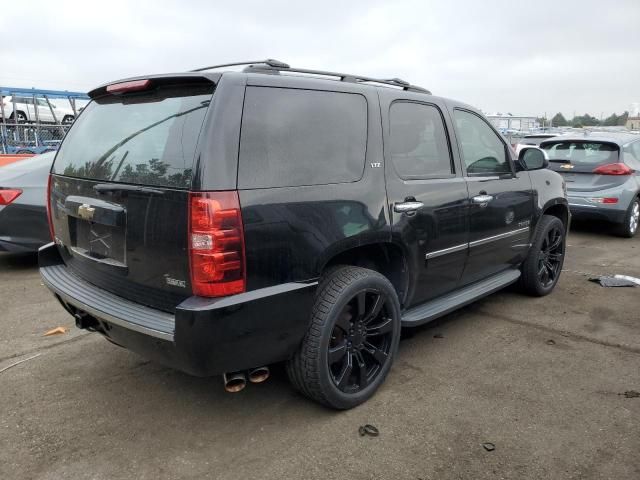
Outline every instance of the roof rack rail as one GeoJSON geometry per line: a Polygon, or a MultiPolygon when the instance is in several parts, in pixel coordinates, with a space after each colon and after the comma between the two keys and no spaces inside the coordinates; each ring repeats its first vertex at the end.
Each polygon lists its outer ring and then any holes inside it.
{"type": "Polygon", "coordinates": [[[289,65],[283,62],[273,59],[264,59],[266,60],[249,61],[229,63],[227,64],[222,64],[205,67],[190,70],[190,72],[198,72],[208,70],[221,68],[226,67],[247,65],[258,64],[264,64],[270,67],[277,68],[288,69],[289,65]]]}
{"type": "Polygon", "coordinates": [[[420,93],[431,94],[431,92],[425,88],[413,85],[408,82],[398,78],[386,79],[381,79],[351,74],[326,71],[287,67],[282,67],[271,65],[265,62],[257,62],[257,64],[250,64],[243,70],[244,72],[259,71],[269,71],[278,72],[283,71],[313,75],[336,77],[345,82],[360,83],[375,83],[389,85],[401,88],[406,91],[416,92],[420,93]]]}
{"type": "Polygon", "coordinates": [[[314,75],[327,76],[339,78],[342,81],[356,83],[376,83],[400,87],[406,91],[430,94],[432,93],[425,88],[413,85],[406,81],[399,78],[384,79],[380,79],[357,75],[309,69],[293,68],[288,64],[274,59],[268,59],[264,60],[228,63],[195,69],[190,72],[196,72],[234,66],[246,66],[244,72],[258,71],[279,73],[281,71],[314,75]]]}

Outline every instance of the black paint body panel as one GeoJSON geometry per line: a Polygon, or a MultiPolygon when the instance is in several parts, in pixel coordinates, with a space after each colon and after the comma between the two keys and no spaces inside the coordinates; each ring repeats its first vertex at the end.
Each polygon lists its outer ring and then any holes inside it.
{"type": "Polygon", "coordinates": [[[154,187],[156,191],[109,188],[107,184],[55,175],[53,196],[55,232],[62,232],[56,248],[64,264],[79,278],[128,300],[176,315],[173,341],[157,339],[105,321],[100,330],[110,340],[153,359],[195,375],[208,375],[260,366],[287,359],[297,349],[308,327],[316,286],[325,266],[338,256],[371,244],[395,247],[403,256],[401,302],[405,312],[463,289],[472,290],[475,283],[509,269],[517,269],[528,252],[531,235],[545,209],[557,207],[568,208],[560,175],[549,171],[525,172],[512,156],[513,175],[502,178],[473,179],[465,173],[452,119],[453,109],[470,107],[431,95],[353,83],[275,74],[225,73],[215,78],[216,88],[198,140],[191,191],[238,190],[244,228],[247,292],[222,299],[205,299],[191,296],[188,253],[188,190],[154,187]],[[367,138],[362,177],[356,181],[289,187],[238,189],[238,159],[246,87],[252,86],[357,93],[367,100],[367,138]],[[389,147],[389,110],[394,101],[419,102],[438,107],[448,134],[448,146],[454,173],[446,178],[401,179],[391,166],[389,147]],[[122,263],[116,255],[106,263],[84,258],[71,250],[74,245],[69,222],[80,215],[75,197],[104,210],[98,215],[104,225],[123,229],[127,253],[122,263]],[[472,204],[472,197],[484,191],[494,196],[494,203],[484,209],[472,204]],[[393,211],[396,204],[414,200],[423,203],[419,210],[410,214],[393,211]],[[509,232],[521,228],[519,233],[494,242],[473,243],[509,232]],[[71,196],[71,209],[64,202],[71,196]]]}

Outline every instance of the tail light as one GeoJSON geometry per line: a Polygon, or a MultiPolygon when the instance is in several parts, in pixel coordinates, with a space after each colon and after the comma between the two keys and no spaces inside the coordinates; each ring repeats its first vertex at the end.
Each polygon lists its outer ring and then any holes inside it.
{"type": "Polygon", "coordinates": [[[46,199],[46,205],[47,217],[49,228],[50,236],[52,241],[55,241],[55,236],[53,224],[52,219],[52,201],[51,194],[53,178],[50,173],[48,180],[46,199]]]}
{"type": "Polygon", "coordinates": [[[245,292],[246,285],[244,235],[240,206],[237,191],[224,191],[222,192],[192,192],[190,196],[189,233],[189,248],[192,290],[195,296],[217,297],[245,292]]]}
{"type": "Polygon", "coordinates": [[[592,173],[603,175],[630,175],[635,171],[623,163],[612,163],[610,164],[603,165],[594,169],[592,173]]]}
{"type": "Polygon", "coordinates": [[[0,189],[0,206],[4,206],[8,205],[21,195],[22,190],[18,189],[0,189]]]}

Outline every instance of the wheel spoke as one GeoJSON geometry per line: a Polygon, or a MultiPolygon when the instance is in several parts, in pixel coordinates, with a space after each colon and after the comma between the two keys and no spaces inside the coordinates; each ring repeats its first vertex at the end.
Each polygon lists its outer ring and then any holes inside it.
{"type": "Polygon", "coordinates": [[[344,366],[338,376],[333,378],[339,388],[343,388],[347,386],[352,372],[353,366],[353,357],[351,353],[347,351],[346,357],[346,361],[344,366]]]}
{"type": "Polygon", "coordinates": [[[366,291],[363,291],[358,293],[357,298],[357,317],[360,319],[364,318],[364,317],[366,313],[366,291]]]}
{"type": "Polygon", "coordinates": [[[381,294],[377,294],[370,312],[366,315],[363,321],[365,325],[377,318],[385,303],[385,300],[381,294]]]}
{"type": "Polygon", "coordinates": [[[366,352],[371,355],[380,366],[384,365],[388,358],[388,354],[384,352],[384,351],[368,342],[365,342],[363,346],[366,352]]]}
{"type": "Polygon", "coordinates": [[[560,247],[562,242],[562,236],[557,231],[557,237],[556,235],[548,248],[550,252],[560,247]]]}
{"type": "Polygon", "coordinates": [[[559,252],[557,253],[551,253],[549,256],[549,260],[557,262],[559,262],[563,256],[563,254],[559,252]]]}
{"type": "Polygon", "coordinates": [[[343,340],[340,344],[334,347],[329,347],[328,362],[330,366],[340,361],[342,361],[347,353],[347,341],[343,340]]]}
{"type": "Polygon", "coordinates": [[[390,333],[393,329],[393,318],[384,318],[382,322],[378,324],[371,326],[366,327],[366,335],[367,337],[383,335],[390,333]]]}
{"type": "Polygon", "coordinates": [[[355,355],[358,365],[358,385],[360,389],[365,388],[368,384],[367,367],[361,352],[357,351],[355,355]]]}

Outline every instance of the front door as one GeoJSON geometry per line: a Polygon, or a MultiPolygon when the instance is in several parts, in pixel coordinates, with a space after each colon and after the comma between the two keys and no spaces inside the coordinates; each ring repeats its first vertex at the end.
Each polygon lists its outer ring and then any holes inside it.
{"type": "Polygon", "coordinates": [[[533,192],[528,172],[515,172],[509,149],[501,137],[484,118],[474,112],[461,109],[454,109],[455,131],[465,171],[469,194],[469,256],[464,271],[462,284],[472,283],[519,264],[527,253],[530,240],[530,222],[533,214],[534,204],[533,192]]]}
{"type": "MultiPolygon", "coordinates": [[[[460,281],[467,254],[467,218],[466,207],[468,199],[467,188],[459,165],[454,162],[448,130],[451,126],[443,114],[445,108],[436,98],[428,103],[395,98],[391,93],[381,92],[381,102],[385,142],[385,171],[388,199],[390,204],[394,241],[405,246],[408,257],[409,288],[404,306],[412,306],[454,290],[460,281]]],[[[422,100],[425,95],[415,95],[422,100]]]]}

